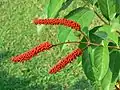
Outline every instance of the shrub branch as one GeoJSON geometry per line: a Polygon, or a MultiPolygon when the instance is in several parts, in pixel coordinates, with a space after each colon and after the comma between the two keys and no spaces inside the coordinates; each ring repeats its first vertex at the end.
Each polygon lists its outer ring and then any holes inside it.
{"type": "MultiPolygon", "coordinates": [[[[67,42],[59,43],[52,46],[56,46],[64,44],[86,44],[88,46],[94,45],[95,46],[103,46],[103,45],[95,43],[88,42],[84,42],[74,41],[70,41],[72,42],[67,42]]],[[[120,48],[116,46],[108,46],[108,48],[116,49],[120,50],[120,48]]]]}

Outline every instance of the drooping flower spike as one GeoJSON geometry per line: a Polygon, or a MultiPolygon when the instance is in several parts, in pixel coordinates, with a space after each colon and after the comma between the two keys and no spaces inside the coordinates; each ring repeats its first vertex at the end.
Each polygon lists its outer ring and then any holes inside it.
{"type": "Polygon", "coordinates": [[[73,29],[78,30],[76,31],[80,30],[80,25],[76,22],[72,20],[70,20],[63,18],[56,18],[52,19],[50,18],[48,19],[34,19],[33,22],[35,24],[39,24],[52,25],[62,25],[70,27],[73,29]]]}
{"type": "Polygon", "coordinates": [[[43,42],[45,43],[42,43],[39,45],[35,47],[28,51],[26,51],[26,52],[16,56],[15,56],[10,59],[14,62],[23,62],[29,60],[33,57],[37,55],[39,52],[44,52],[42,51],[49,50],[52,46],[52,44],[48,42],[43,42]]]}
{"type": "Polygon", "coordinates": [[[79,56],[82,55],[82,50],[78,48],[78,49],[75,50],[69,54],[65,57],[61,59],[58,63],[51,68],[49,72],[50,74],[54,74],[58,72],[68,64],[74,60],[79,56]]]}

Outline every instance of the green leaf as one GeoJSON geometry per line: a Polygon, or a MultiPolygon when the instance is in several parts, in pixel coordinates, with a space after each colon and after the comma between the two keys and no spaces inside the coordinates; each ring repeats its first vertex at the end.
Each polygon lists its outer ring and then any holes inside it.
{"type": "Polygon", "coordinates": [[[118,35],[115,30],[112,28],[112,26],[109,26],[109,25],[105,25],[99,28],[99,30],[96,32],[94,34],[102,38],[105,39],[106,35],[107,34],[107,38],[108,40],[111,40],[114,42],[118,45],[118,35]],[[105,32],[105,33],[101,33],[101,30],[102,32],[105,32]],[[105,34],[105,33],[107,33],[105,34]],[[101,33],[101,34],[100,33],[101,33]]]}
{"type": "Polygon", "coordinates": [[[77,59],[77,61],[80,65],[82,61],[82,57],[80,55],[77,59]]]}
{"type": "Polygon", "coordinates": [[[59,16],[59,12],[62,12],[60,11],[67,9],[65,8],[69,8],[68,7],[72,2],[74,0],[65,0],[67,1],[63,3],[61,8],[59,9],[55,17],[58,17],[59,16]]]}
{"type": "Polygon", "coordinates": [[[106,74],[102,80],[101,82],[102,90],[108,90],[112,89],[113,90],[110,86],[111,85],[112,73],[110,69],[109,68],[106,74]]]}
{"type": "MultiPolygon", "coordinates": [[[[81,29],[85,31],[86,29],[90,24],[94,17],[94,12],[88,9],[89,8],[84,8],[80,7],[72,11],[66,16],[64,17],[69,19],[72,20],[73,20],[77,22],[81,25],[81,29]]],[[[73,41],[77,40],[77,38],[74,34],[72,30],[72,29],[64,27],[65,26],[60,26],[59,29],[58,34],[58,38],[60,41],[61,42],[69,41],[73,41]]],[[[65,47],[65,45],[62,45],[61,48],[64,49],[65,47]]]]}
{"type": "Polygon", "coordinates": [[[59,10],[62,6],[62,4],[63,4],[65,0],[50,0],[48,8],[48,18],[52,17],[53,18],[56,16],[59,10]]]}
{"type": "Polygon", "coordinates": [[[98,30],[99,30],[100,27],[103,27],[101,26],[97,26],[93,28],[88,32],[91,34],[92,34],[98,30]]]}
{"type": "MultiPolygon", "coordinates": [[[[109,42],[108,46],[114,47],[118,46],[113,42],[109,42]]],[[[111,53],[114,49],[115,48],[109,48],[109,52],[111,53]]]]}
{"type": "MultiPolygon", "coordinates": [[[[78,47],[81,48],[82,48],[82,49],[87,47],[87,44],[83,43],[80,43],[78,47]]],[[[86,42],[88,41],[84,38],[86,37],[82,38],[81,42],[86,42]]]]}
{"type": "Polygon", "coordinates": [[[117,39],[119,39],[118,42],[119,47],[120,45],[120,37],[117,39]]]}
{"type": "Polygon", "coordinates": [[[120,22],[120,15],[119,17],[119,24],[120,22]]]}
{"type": "Polygon", "coordinates": [[[87,8],[82,7],[78,7],[80,8],[75,9],[69,13],[69,14],[64,17],[70,19],[71,19],[77,22],[81,25],[81,29],[85,29],[84,28],[89,26],[91,23],[94,17],[94,12],[87,8]]]}
{"type": "Polygon", "coordinates": [[[109,55],[108,46],[107,48],[108,43],[105,41],[103,41],[103,45],[105,45],[103,47],[101,46],[95,48],[94,53],[94,71],[96,79],[100,81],[100,79],[101,81],[107,72],[109,65],[109,55]]]}
{"type": "Polygon", "coordinates": [[[119,70],[118,80],[120,81],[120,72],[119,70]]]}
{"type": "Polygon", "coordinates": [[[118,17],[114,19],[111,23],[112,27],[113,30],[117,31],[117,32],[119,35],[120,37],[120,16],[118,16],[118,17]]]}
{"type": "MultiPolygon", "coordinates": [[[[98,29],[102,26],[99,26],[95,27],[89,31],[89,36],[90,42],[100,44],[101,43],[103,39],[100,37],[94,34],[97,30],[100,30],[98,29]]],[[[95,47],[97,46],[93,46],[91,47],[95,47]]]]}
{"type": "Polygon", "coordinates": [[[100,32],[96,32],[95,35],[96,35],[103,39],[106,39],[108,35],[107,34],[107,33],[103,31],[98,31],[100,32]]]}
{"type": "Polygon", "coordinates": [[[120,14],[120,0],[116,0],[116,12],[119,16],[120,14]]]}
{"type": "Polygon", "coordinates": [[[88,79],[92,80],[90,81],[95,81],[95,78],[93,70],[92,59],[92,50],[89,46],[89,48],[85,49],[82,56],[82,65],[84,72],[88,79]]]}
{"type": "Polygon", "coordinates": [[[81,27],[81,29],[84,33],[85,32],[86,35],[88,35],[88,28],[92,21],[94,17],[94,12],[87,8],[81,7],[78,8],[72,11],[67,15],[66,14],[65,18],[71,19],[79,23],[81,27]],[[86,23],[86,21],[87,21],[87,22],[86,23]]]}
{"type": "MultiPolygon", "coordinates": [[[[60,42],[74,41],[78,39],[74,34],[72,29],[71,31],[71,29],[67,27],[65,28],[64,26],[60,26],[58,32],[58,38],[60,42]]],[[[64,44],[65,45],[61,45],[60,48],[63,49],[67,46],[64,44]]]]}
{"type": "Polygon", "coordinates": [[[89,37],[91,42],[94,43],[100,44],[101,43],[103,39],[95,34],[96,30],[97,32],[101,26],[96,26],[98,27],[95,27],[89,31],[89,37]]]}
{"type": "Polygon", "coordinates": [[[120,51],[116,50],[110,53],[110,69],[112,72],[113,73],[112,78],[112,82],[115,82],[118,77],[120,69],[120,51]]]}
{"type": "Polygon", "coordinates": [[[111,20],[115,17],[116,12],[115,7],[115,0],[98,0],[101,11],[103,15],[106,19],[110,21],[111,20]]]}
{"type": "Polygon", "coordinates": [[[71,4],[73,0],[66,0],[66,3],[65,1],[60,9],[61,10],[59,11],[64,10],[71,4]]]}
{"type": "MultiPolygon", "coordinates": [[[[103,39],[94,34],[90,34],[89,37],[91,42],[93,43],[100,44],[101,43],[103,39]]],[[[94,47],[96,47],[95,45],[94,47]]]]}

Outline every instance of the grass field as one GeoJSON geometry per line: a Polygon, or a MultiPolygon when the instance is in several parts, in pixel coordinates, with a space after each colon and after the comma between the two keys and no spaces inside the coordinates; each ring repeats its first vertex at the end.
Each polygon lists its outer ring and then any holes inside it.
{"type": "MultiPolygon", "coordinates": [[[[44,7],[47,0],[0,0],[0,90],[86,90],[89,88],[89,84],[82,70],[81,63],[77,60],[68,65],[67,67],[60,72],[54,75],[51,75],[47,73],[51,66],[52,66],[62,57],[72,50],[72,48],[66,48],[61,54],[60,49],[60,47],[53,48],[49,51],[41,53],[37,56],[33,58],[29,61],[24,63],[14,63],[10,60],[11,56],[13,56],[21,53],[45,41],[50,41],[54,44],[59,42],[56,35],[57,31],[57,27],[48,26],[41,31],[41,33],[37,34],[36,26],[31,23],[31,20],[35,18],[36,16],[40,16],[42,13],[42,8],[44,7]]],[[[75,3],[73,2],[69,10],[71,10],[76,7],[80,6],[81,6],[81,2],[78,0],[73,0],[76,1],[75,3]],[[76,5],[77,2],[77,6],[76,5]]]]}

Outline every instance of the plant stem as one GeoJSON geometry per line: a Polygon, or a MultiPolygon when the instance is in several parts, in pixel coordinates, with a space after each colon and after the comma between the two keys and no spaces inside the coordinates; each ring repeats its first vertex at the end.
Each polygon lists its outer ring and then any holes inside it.
{"type": "Polygon", "coordinates": [[[115,46],[108,46],[108,48],[113,48],[119,50],[120,50],[120,48],[115,46]]]}
{"type": "MultiPolygon", "coordinates": [[[[71,42],[65,42],[53,45],[53,47],[56,46],[64,44],[81,44],[79,43],[83,44],[87,44],[87,47],[91,45],[98,46],[103,46],[103,45],[95,43],[91,43],[91,41],[88,46],[88,42],[81,42],[77,41],[73,41],[71,42]]],[[[111,48],[120,50],[120,48],[115,46],[108,46],[108,48],[111,48]]]]}
{"type": "Polygon", "coordinates": [[[54,46],[56,46],[64,44],[75,44],[76,43],[80,44],[81,42],[74,41],[72,42],[65,42],[53,45],[54,46]]]}
{"type": "MultiPolygon", "coordinates": [[[[89,42],[83,42],[74,41],[70,42],[65,42],[53,45],[54,46],[56,46],[64,44],[76,44],[74,43],[79,44],[81,44],[79,43],[84,44],[89,44],[87,43],[89,42]]],[[[91,45],[98,46],[103,46],[101,44],[93,43],[89,43],[91,45]]]]}

